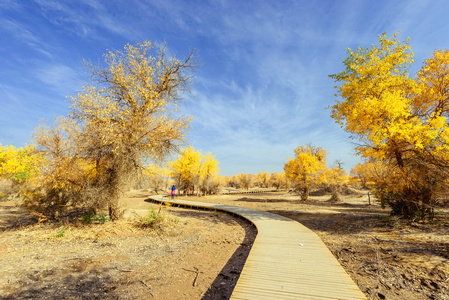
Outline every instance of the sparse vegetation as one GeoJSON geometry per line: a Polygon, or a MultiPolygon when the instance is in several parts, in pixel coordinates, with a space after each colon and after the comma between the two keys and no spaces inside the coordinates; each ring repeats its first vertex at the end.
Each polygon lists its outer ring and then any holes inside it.
{"type": "Polygon", "coordinates": [[[59,227],[57,234],[56,233],[56,238],[60,238],[65,236],[66,232],[66,231],[62,226],[60,229],[59,227]]]}
{"type": "Polygon", "coordinates": [[[149,213],[145,216],[143,217],[139,220],[142,227],[152,227],[161,223],[165,220],[167,219],[167,217],[164,213],[158,212],[153,209],[151,209],[149,213]]]}
{"type": "Polygon", "coordinates": [[[82,219],[85,224],[92,224],[93,222],[97,222],[100,224],[104,224],[108,221],[110,220],[109,215],[105,213],[101,213],[97,215],[95,213],[93,210],[90,210],[82,216],[82,219]]]}

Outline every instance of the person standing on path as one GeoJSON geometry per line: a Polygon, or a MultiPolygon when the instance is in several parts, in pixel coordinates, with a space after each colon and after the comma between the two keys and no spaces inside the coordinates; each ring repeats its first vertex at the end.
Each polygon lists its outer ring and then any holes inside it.
{"type": "Polygon", "coordinates": [[[171,194],[173,200],[174,198],[176,188],[174,184],[172,187],[171,194]]]}

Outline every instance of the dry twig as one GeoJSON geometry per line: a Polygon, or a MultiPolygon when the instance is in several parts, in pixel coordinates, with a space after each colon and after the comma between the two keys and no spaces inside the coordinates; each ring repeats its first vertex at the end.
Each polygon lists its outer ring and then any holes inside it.
{"type": "MultiPolygon", "coordinates": [[[[146,284],[143,280],[141,280],[139,281],[149,289],[151,289],[151,287],[146,284]]],[[[150,291],[149,293],[153,298],[154,296],[150,291]]]]}
{"type": "Polygon", "coordinates": [[[194,267],[195,271],[191,270],[190,270],[183,268],[183,270],[191,272],[196,273],[195,280],[194,278],[193,285],[195,288],[197,280],[198,279],[199,273],[203,273],[204,272],[200,272],[198,268],[194,267]]]}

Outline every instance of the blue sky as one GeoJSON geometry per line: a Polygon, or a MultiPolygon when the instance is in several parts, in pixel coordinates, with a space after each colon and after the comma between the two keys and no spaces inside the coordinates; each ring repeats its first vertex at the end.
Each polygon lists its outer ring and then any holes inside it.
{"type": "Polygon", "coordinates": [[[68,114],[67,96],[75,94],[88,79],[81,63],[83,59],[98,62],[107,49],[120,50],[126,44],[149,40],[157,43],[166,42],[170,52],[181,58],[186,56],[190,49],[196,49],[202,65],[196,75],[192,92],[180,110],[195,117],[188,135],[188,142],[203,153],[211,152],[218,158],[221,175],[234,175],[240,173],[281,172],[288,157],[292,157],[294,147],[311,143],[327,150],[329,167],[337,159],[342,160],[348,172],[360,159],[354,155],[350,137],[329,117],[331,111],[324,109],[335,102],[334,82],[327,76],[343,70],[342,59],[346,57],[346,49],[377,44],[377,35],[386,32],[390,35],[400,30],[399,39],[410,38],[416,61],[413,72],[420,68],[424,60],[436,49],[449,48],[449,27],[447,20],[449,1],[443,0],[388,1],[384,0],[270,1],[215,0],[211,1],[157,0],[0,0],[0,144],[22,146],[29,142],[34,128],[40,119],[46,119],[51,123],[55,116],[68,114]]]}

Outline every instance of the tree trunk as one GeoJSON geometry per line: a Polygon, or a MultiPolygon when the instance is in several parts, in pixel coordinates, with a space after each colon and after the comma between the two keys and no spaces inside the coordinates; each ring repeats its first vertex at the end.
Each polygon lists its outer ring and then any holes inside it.
{"type": "Polygon", "coordinates": [[[121,215],[118,203],[118,196],[117,198],[109,200],[109,216],[111,220],[112,221],[119,220],[121,217],[121,215]]]}
{"type": "Polygon", "coordinates": [[[303,191],[301,195],[301,200],[305,201],[309,200],[309,187],[307,186],[306,185],[303,189],[303,191]]]}

